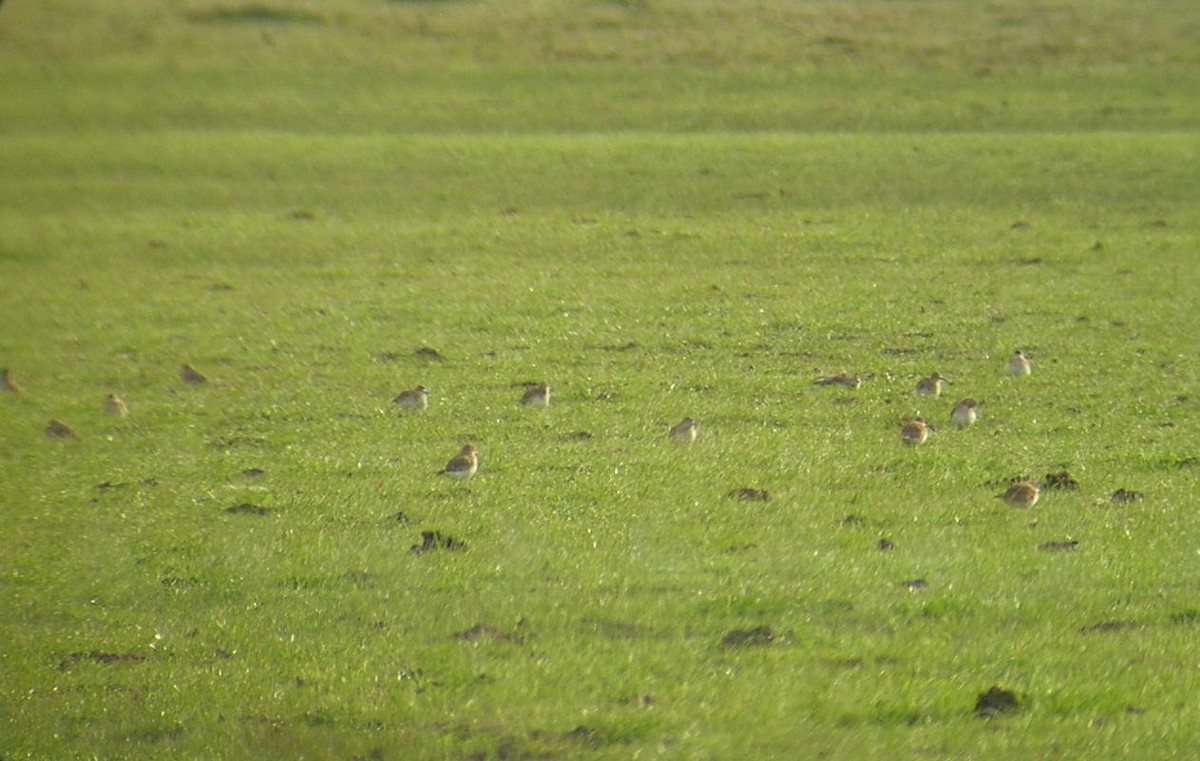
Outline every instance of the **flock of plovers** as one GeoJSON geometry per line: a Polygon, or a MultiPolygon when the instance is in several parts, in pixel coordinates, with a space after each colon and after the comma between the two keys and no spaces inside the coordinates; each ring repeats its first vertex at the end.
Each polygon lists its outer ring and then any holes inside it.
{"type": "MultiPolygon", "coordinates": [[[[478,452],[473,444],[467,444],[436,473],[460,481],[465,481],[477,474],[479,462],[478,452]]],[[[1038,500],[1043,485],[1028,479],[1019,479],[998,497],[1012,507],[1032,507],[1038,500]]],[[[900,437],[903,444],[914,447],[925,443],[934,430],[933,426],[920,416],[905,423],[901,428],[900,437]]],[[[974,424],[979,418],[979,402],[969,397],[959,401],[951,411],[950,420],[954,428],[962,430],[974,424]]],[[[392,401],[403,410],[422,410],[428,408],[429,394],[423,384],[397,395],[392,401]]],[[[548,407],[551,399],[551,387],[545,383],[528,385],[519,401],[520,405],[530,407],[548,407]]],[[[687,443],[696,442],[700,426],[690,417],[684,417],[681,421],[669,428],[668,435],[672,441],[687,443]]],[[[914,389],[915,395],[937,397],[943,393],[949,379],[936,372],[918,381],[914,389]]],[[[813,383],[819,386],[839,386],[857,390],[862,384],[861,378],[844,373],[817,378],[813,383]]],[[[1011,377],[1029,376],[1032,371],[1031,361],[1018,349],[1008,360],[1005,371],[1011,377]]]]}
{"type": "MultiPolygon", "coordinates": [[[[468,443],[435,474],[462,482],[471,479],[479,470],[479,452],[473,443],[468,443]]],[[[1026,508],[1036,504],[1045,485],[1025,477],[1017,478],[1003,493],[995,495],[1011,507],[1026,508]]],[[[908,447],[922,446],[937,429],[923,417],[917,417],[902,424],[899,434],[902,444],[908,447]]],[[[969,429],[979,418],[980,402],[969,397],[957,401],[950,414],[950,423],[956,430],[969,429]]],[[[419,412],[429,407],[430,394],[424,385],[418,385],[393,397],[392,402],[404,412],[419,412]]],[[[545,408],[551,405],[552,387],[546,383],[527,384],[518,402],[520,406],[534,408],[545,408]]],[[[918,380],[912,392],[920,397],[940,397],[950,380],[937,372],[918,380]]],[[[696,442],[700,426],[690,417],[685,417],[666,431],[670,440],[684,444],[696,442]]],[[[1031,360],[1020,350],[1016,350],[1004,366],[1006,375],[1016,378],[1031,375],[1032,369],[1031,360]]],[[[841,374],[820,377],[813,381],[814,385],[858,389],[863,381],[857,375],[841,374]]],[[[110,392],[102,400],[101,409],[105,415],[122,418],[129,416],[129,407],[119,395],[110,392]]],[[[60,419],[51,419],[44,431],[45,437],[59,439],[79,439],[78,433],[60,419]]],[[[208,384],[207,376],[190,364],[182,364],[179,369],[179,378],[184,384],[196,386],[208,384]]],[[[0,370],[0,394],[24,395],[24,390],[7,367],[0,370]]]]}

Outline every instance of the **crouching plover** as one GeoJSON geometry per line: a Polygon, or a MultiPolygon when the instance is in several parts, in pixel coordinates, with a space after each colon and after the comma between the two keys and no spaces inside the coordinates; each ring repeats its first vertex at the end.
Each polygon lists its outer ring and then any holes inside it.
{"type": "Polygon", "coordinates": [[[1011,507],[1022,508],[1032,507],[1039,500],[1041,488],[1037,483],[1027,480],[1022,480],[1012,485],[1004,492],[995,496],[1011,507]]]}
{"type": "Polygon", "coordinates": [[[936,372],[930,376],[922,379],[916,384],[914,391],[917,395],[928,396],[938,396],[942,393],[943,385],[948,379],[936,372]]]}
{"type": "Polygon", "coordinates": [[[549,384],[542,383],[533,385],[527,388],[519,402],[522,406],[535,407],[546,407],[550,405],[551,391],[549,384]]]}
{"type": "Polygon", "coordinates": [[[670,438],[675,441],[690,443],[696,440],[698,432],[698,428],[695,422],[689,417],[685,417],[677,424],[671,427],[669,433],[670,438]]]}
{"type": "Polygon", "coordinates": [[[971,426],[975,423],[978,418],[978,402],[972,398],[965,398],[958,402],[951,412],[951,421],[955,428],[961,430],[971,426]]]}
{"type": "Polygon", "coordinates": [[[1025,376],[1030,375],[1032,369],[1030,360],[1025,356],[1021,350],[1016,350],[1007,362],[1006,369],[1006,374],[1010,376],[1025,376]]]}
{"type": "Polygon", "coordinates": [[[428,406],[428,393],[426,388],[422,385],[418,385],[412,389],[405,391],[398,395],[392,401],[402,409],[412,410],[419,409],[426,409],[428,406]]]}
{"type": "Polygon", "coordinates": [[[931,428],[922,418],[918,417],[907,423],[903,426],[900,433],[901,439],[906,445],[915,446],[924,443],[927,439],[931,428]]]}
{"type": "Polygon", "coordinates": [[[109,393],[105,398],[103,405],[103,410],[105,414],[117,417],[126,417],[129,411],[125,402],[121,397],[113,393],[109,393]]]}
{"type": "Polygon", "coordinates": [[[478,466],[478,453],[472,444],[466,444],[457,455],[450,459],[442,470],[438,471],[437,475],[445,475],[455,480],[464,481],[471,478],[476,473],[478,466]]]}
{"type": "Polygon", "coordinates": [[[180,377],[183,382],[187,384],[198,385],[204,384],[208,382],[206,376],[190,364],[183,364],[180,369],[180,377]]]}

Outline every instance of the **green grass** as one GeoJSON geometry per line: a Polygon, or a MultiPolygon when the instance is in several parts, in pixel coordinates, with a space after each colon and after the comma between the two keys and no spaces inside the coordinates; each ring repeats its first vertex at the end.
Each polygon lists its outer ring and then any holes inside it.
{"type": "Polygon", "coordinates": [[[0,517],[6,527],[0,629],[0,756],[7,758],[1003,758],[1184,757],[1196,747],[1197,489],[1197,249],[1196,12],[1190,3],[861,3],[484,2],[260,3],[4,4],[0,26],[0,357],[27,393],[0,396],[0,517]],[[1010,478],[1067,469],[1082,485],[1018,512],[993,499],[1010,478]],[[480,474],[466,485],[433,474],[468,439],[482,450],[480,474]],[[1017,693],[1020,710],[986,721],[973,715],[976,698],[994,684],[1017,693]],[[948,426],[949,408],[964,395],[984,400],[981,422],[963,433],[948,426]],[[922,413],[940,430],[919,450],[899,444],[901,422],[922,413]],[[402,416],[388,400],[419,382],[432,389],[429,410],[402,416]],[[556,391],[548,410],[518,408],[522,383],[546,379],[556,391]],[[943,399],[918,400],[911,386],[936,369],[953,380],[943,399]],[[665,429],[686,414],[703,426],[694,446],[672,446],[665,429]],[[859,391],[813,387],[813,377],[846,370],[866,378],[859,391]],[[728,634],[766,626],[777,636],[769,646],[724,647],[728,634]],[[409,552],[427,530],[464,542],[466,551],[409,552]],[[1033,376],[1009,380],[1002,365],[1015,347],[1033,356],[1033,376]],[[184,361],[209,374],[209,386],[185,388],[176,375],[184,361]],[[68,421],[81,441],[45,440],[48,419],[68,421]],[[99,413],[110,390],[130,402],[126,420],[99,413]],[[770,502],[731,501],[725,494],[743,486],[769,490],[770,502]],[[1119,487],[1145,493],[1137,504],[1110,503],[1119,487]],[[243,502],[268,509],[264,516],[226,512],[243,502]],[[1073,539],[1074,552],[1038,550],[1073,539]]]}

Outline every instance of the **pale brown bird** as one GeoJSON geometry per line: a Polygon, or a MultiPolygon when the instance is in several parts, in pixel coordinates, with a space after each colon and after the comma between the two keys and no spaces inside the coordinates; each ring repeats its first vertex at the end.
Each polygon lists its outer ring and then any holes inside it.
{"type": "Polygon", "coordinates": [[[392,401],[402,409],[410,410],[425,409],[428,407],[428,401],[429,397],[427,389],[422,385],[418,385],[412,389],[405,391],[395,397],[392,401]]]}
{"type": "Polygon", "coordinates": [[[951,413],[951,421],[955,428],[961,430],[969,427],[977,421],[978,417],[978,403],[975,399],[969,398],[964,398],[956,404],[951,413]]]}
{"type": "Polygon", "coordinates": [[[1021,350],[1016,350],[1007,362],[1006,369],[1006,374],[1010,376],[1027,376],[1031,374],[1032,368],[1030,360],[1025,356],[1021,350]]]}
{"type": "Polygon", "coordinates": [[[1041,488],[1039,484],[1028,480],[1022,480],[1012,485],[1004,492],[995,496],[1011,507],[1022,508],[1032,507],[1039,500],[1041,488]]]}
{"type": "Polygon", "coordinates": [[[204,374],[189,364],[183,364],[180,369],[180,377],[183,382],[187,384],[198,385],[205,384],[209,381],[204,374]]]}
{"type": "Polygon", "coordinates": [[[129,412],[128,407],[124,400],[116,394],[110,393],[105,398],[103,405],[103,412],[108,415],[122,418],[127,416],[129,412]]]}
{"type": "Polygon", "coordinates": [[[478,468],[478,452],[472,444],[466,444],[457,455],[449,460],[444,468],[436,474],[444,475],[456,480],[464,481],[474,476],[478,468]]]}
{"type": "Polygon", "coordinates": [[[0,370],[0,392],[20,395],[24,395],[24,390],[13,378],[9,368],[4,368],[0,370]]]}
{"type": "Polygon", "coordinates": [[[917,395],[928,396],[938,396],[942,393],[943,385],[948,379],[936,372],[930,376],[919,380],[914,390],[917,395]]]}
{"type": "Polygon", "coordinates": [[[860,376],[853,376],[846,373],[841,373],[834,375],[820,377],[813,381],[813,385],[824,386],[840,386],[852,389],[858,389],[862,382],[860,376]]]}
{"type": "Polygon", "coordinates": [[[911,446],[916,446],[924,443],[927,439],[931,429],[927,422],[921,417],[917,417],[903,426],[900,433],[901,439],[904,444],[911,446]]]}
{"type": "Polygon", "coordinates": [[[535,407],[548,407],[550,403],[551,393],[551,387],[547,383],[542,383],[531,386],[526,389],[519,402],[522,406],[535,407]]]}
{"type": "Polygon", "coordinates": [[[61,421],[56,419],[52,419],[45,428],[44,435],[49,438],[70,439],[79,439],[79,437],[71,427],[61,421]]]}
{"type": "Polygon", "coordinates": [[[698,425],[689,417],[684,417],[680,422],[670,428],[669,433],[670,438],[675,441],[687,443],[695,442],[698,434],[698,425]]]}

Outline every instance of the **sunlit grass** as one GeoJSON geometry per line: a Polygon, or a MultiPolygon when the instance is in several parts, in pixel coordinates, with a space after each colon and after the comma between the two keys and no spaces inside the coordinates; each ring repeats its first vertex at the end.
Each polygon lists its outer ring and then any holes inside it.
{"type": "Polygon", "coordinates": [[[732,16],[723,5],[662,3],[498,4],[459,2],[288,5],[200,2],[72,15],[55,4],[4,7],[0,56],[15,66],[1,103],[0,359],[26,391],[0,397],[0,515],[7,525],[0,658],[4,757],[628,758],[633,757],[1177,757],[1195,747],[1196,491],[1195,137],[1189,125],[1187,19],[1155,7],[1134,27],[1124,5],[988,8],[952,3],[769,4],[732,16]],[[994,498],[1010,479],[1068,470],[1080,489],[1046,492],[1033,510],[1013,510],[994,498]],[[483,453],[479,475],[462,485],[434,474],[468,440],[483,453]],[[1014,692],[1021,709],[988,721],[974,715],[976,697],[994,685],[1014,692]],[[964,395],[982,400],[980,422],[965,432],[949,426],[949,409],[964,395]],[[903,447],[899,426],[920,413],[939,429],[923,447],[903,447]],[[405,415],[389,400],[420,382],[431,390],[429,410],[405,415]],[[915,380],[937,370],[952,381],[941,399],[916,398],[915,380]],[[101,67],[79,60],[70,44],[103,20],[110,38],[88,37],[101,67]],[[694,445],[669,442],[666,428],[687,414],[702,426],[694,445]],[[549,409],[519,407],[523,383],[553,385],[549,409]],[[28,21],[58,14],[66,27],[44,50],[28,21]],[[1004,361],[1018,347],[1034,358],[1030,378],[1005,378],[1004,361]],[[776,30],[816,22],[823,55],[776,30]],[[980,61],[951,45],[952,30],[985,34],[980,61]],[[858,373],[860,389],[814,387],[816,376],[858,373]],[[45,439],[49,418],[70,423],[80,441],[45,439]],[[413,553],[426,531],[451,538],[453,547],[413,553]],[[110,391],[128,400],[128,419],[101,414],[110,391]],[[210,377],[203,387],[179,381],[184,361],[210,377]],[[40,80],[38,56],[54,65],[54,87],[40,80]],[[768,492],[769,501],[732,499],[741,488],[768,492]],[[1112,503],[1116,489],[1141,492],[1141,502],[1112,503]]]}

